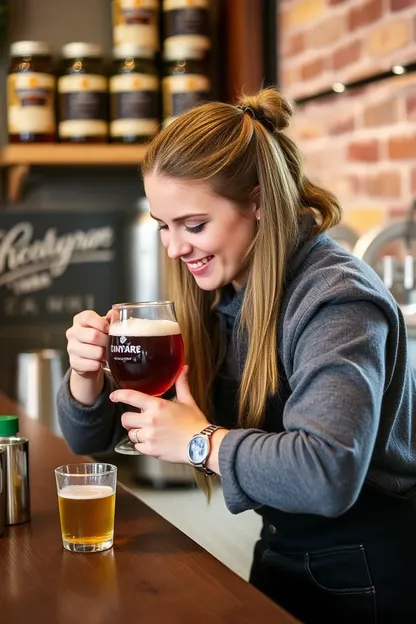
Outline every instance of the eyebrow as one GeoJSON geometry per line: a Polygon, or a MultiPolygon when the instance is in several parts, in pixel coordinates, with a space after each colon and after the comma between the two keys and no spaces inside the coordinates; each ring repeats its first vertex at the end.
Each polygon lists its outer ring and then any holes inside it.
{"type": "MultiPolygon", "coordinates": [[[[208,217],[208,214],[204,213],[190,213],[179,217],[175,218],[174,217],[173,222],[177,222],[184,221],[191,218],[200,217],[208,217]]],[[[162,221],[156,217],[151,213],[150,212],[150,216],[157,221],[162,221]]]]}

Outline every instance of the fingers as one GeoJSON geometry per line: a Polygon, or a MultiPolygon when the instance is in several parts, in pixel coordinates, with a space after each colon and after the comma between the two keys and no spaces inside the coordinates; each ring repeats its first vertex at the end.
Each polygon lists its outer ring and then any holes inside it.
{"type": "Polygon", "coordinates": [[[162,407],[163,400],[159,398],[149,396],[149,395],[133,390],[125,390],[121,389],[115,391],[110,395],[110,399],[114,402],[119,402],[127,404],[142,410],[149,410],[153,408],[157,410],[158,407],[162,407]]]}
{"type": "Polygon", "coordinates": [[[150,424],[148,416],[148,413],[138,412],[126,412],[122,414],[121,421],[124,428],[128,430],[141,428],[145,426],[150,424]]]}
{"type": "Polygon", "coordinates": [[[75,316],[73,320],[73,324],[96,329],[101,332],[108,333],[109,327],[109,323],[107,319],[100,316],[93,310],[85,310],[75,316]]]}
{"type": "Polygon", "coordinates": [[[94,328],[89,328],[79,325],[74,325],[70,328],[69,328],[66,334],[68,340],[74,340],[80,343],[99,346],[100,347],[106,348],[108,343],[108,334],[94,328]]]}
{"type": "Polygon", "coordinates": [[[106,359],[107,353],[109,324],[107,320],[91,310],[86,310],[76,315],[73,320],[73,325],[67,330],[66,335],[68,342],[67,349],[69,356],[70,364],[72,369],[81,374],[95,372],[102,370],[102,361],[106,359]]]}
{"type": "Polygon", "coordinates": [[[142,445],[137,450],[142,450],[144,444],[150,452],[154,441],[154,431],[148,428],[135,426],[128,430],[128,436],[131,441],[136,445],[142,445]]]}
{"type": "Polygon", "coordinates": [[[140,437],[141,433],[140,432],[141,430],[137,428],[135,429],[131,429],[128,434],[129,439],[136,445],[139,444],[143,443],[143,441],[140,437]]]}
{"type": "Polygon", "coordinates": [[[189,368],[187,365],[182,368],[176,381],[175,385],[177,400],[184,403],[190,404],[194,404],[194,401],[190,391],[188,380],[188,372],[189,368]]]}
{"type": "Polygon", "coordinates": [[[102,363],[100,361],[87,359],[75,355],[70,357],[70,365],[72,369],[76,372],[80,374],[88,373],[97,372],[101,371],[102,367],[102,363]]]}
{"type": "Polygon", "coordinates": [[[106,348],[105,348],[91,344],[86,344],[79,342],[69,341],[67,351],[70,356],[74,355],[79,357],[97,361],[102,361],[106,359],[106,348]]]}

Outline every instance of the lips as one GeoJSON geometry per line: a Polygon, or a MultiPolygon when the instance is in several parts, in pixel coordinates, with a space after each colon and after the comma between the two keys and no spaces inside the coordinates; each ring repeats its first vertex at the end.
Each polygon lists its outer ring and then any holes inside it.
{"type": "Polygon", "coordinates": [[[186,261],[187,268],[195,277],[204,275],[209,273],[211,265],[211,261],[215,258],[211,255],[203,258],[198,259],[191,261],[186,261]]]}
{"type": "Polygon", "coordinates": [[[206,265],[213,257],[212,254],[211,256],[207,256],[203,258],[193,261],[187,261],[186,263],[190,269],[195,270],[199,269],[206,265]]]}

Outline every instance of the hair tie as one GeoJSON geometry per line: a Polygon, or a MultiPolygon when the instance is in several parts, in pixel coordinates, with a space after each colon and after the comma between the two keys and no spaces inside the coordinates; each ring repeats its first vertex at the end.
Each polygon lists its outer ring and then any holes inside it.
{"type": "Polygon", "coordinates": [[[247,114],[255,120],[260,122],[265,128],[273,134],[276,130],[276,128],[271,120],[266,117],[265,115],[261,114],[255,112],[253,108],[248,106],[238,105],[235,107],[243,113],[243,114],[247,114]]]}
{"type": "Polygon", "coordinates": [[[246,113],[250,115],[253,119],[256,119],[256,116],[253,109],[251,107],[247,106],[238,105],[236,108],[240,110],[244,113],[246,113]]]}

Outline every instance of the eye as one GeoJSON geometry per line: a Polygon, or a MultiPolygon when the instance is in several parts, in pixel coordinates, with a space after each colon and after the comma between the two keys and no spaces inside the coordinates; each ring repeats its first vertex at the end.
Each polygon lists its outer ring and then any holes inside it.
{"type": "Polygon", "coordinates": [[[160,223],[159,222],[158,227],[159,232],[160,230],[164,230],[168,229],[168,226],[165,224],[160,223]]]}
{"type": "Polygon", "coordinates": [[[206,224],[206,222],[203,223],[195,226],[189,227],[185,227],[186,231],[195,234],[200,233],[204,228],[206,224]]]}

